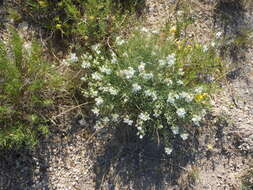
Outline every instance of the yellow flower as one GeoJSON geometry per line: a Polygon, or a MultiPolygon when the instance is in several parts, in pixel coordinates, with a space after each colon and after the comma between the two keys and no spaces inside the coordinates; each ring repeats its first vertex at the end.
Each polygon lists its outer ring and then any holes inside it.
{"type": "Polygon", "coordinates": [[[42,7],[47,7],[48,6],[48,2],[46,1],[40,0],[42,1],[38,1],[39,5],[42,7]]]}
{"type": "Polygon", "coordinates": [[[196,46],[195,44],[196,48],[200,48],[201,47],[200,44],[196,44],[196,46]]]}
{"type": "Polygon", "coordinates": [[[96,17],[93,16],[89,16],[89,19],[92,20],[96,17]]]}
{"type": "Polygon", "coordinates": [[[176,33],[177,29],[176,31],[176,26],[172,26],[169,31],[171,33],[176,33]]]}
{"type": "Polygon", "coordinates": [[[60,24],[56,24],[55,28],[56,26],[56,29],[61,29],[62,25],[60,24]]]}
{"type": "Polygon", "coordinates": [[[204,94],[199,94],[195,96],[195,100],[198,102],[200,102],[209,94],[206,93],[202,93],[204,94]]]}
{"type": "Polygon", "coordinates": [[[208,151],[209,150],[213,150],[213,145],[209,144],[207,146],[208,151]]]}

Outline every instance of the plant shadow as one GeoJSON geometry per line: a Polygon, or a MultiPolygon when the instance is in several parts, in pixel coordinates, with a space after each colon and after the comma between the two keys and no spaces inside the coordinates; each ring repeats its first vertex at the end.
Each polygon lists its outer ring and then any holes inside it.
{"type": "MultiPolygon", "coordinates": [[[[245,53],[249,44],[249,35],[252,31],[252,24],[249,18],[246,13],[247,11],[245,6],[243,0],[235,0],[227,1],[219,0],[216,4],[213,14],[213,19],[214,27],[222,31],[223,35],[223,41],[220,48],[220,55],[225,58],[229,58],[232,63],[237,63],[245,60],[245,53]]],[[[233,73],[228,76],[228,79],[233,79],[238,78],[233,73]]],[[[234,71],[238,71],[237,67],[234,71]]]]}
{"type": "Polygon", "coordinates": [[[105,151],[100,155],[97,158],[94,170],[96,175],[96,190],[136,189],[141,190],[159,190],[168,189],[168,186],[178,189],[181,184],[178,183],[181,173],[185,171],[186,166],[194,161],[196,156],[193,150],[198,148],[198,144],[196,139],[191,139],[190,146],[176,139],[173,145],[174,149],[171,155],[166,155],[164,152],[164,146],[153,141],[147,137],[142,140],[138,139],[135,134],[131,134],[129,129],[121,129],[116,131],[111,140],[105,146],[105,151]]]}
{"type": "MultiPolygon", "coordinates": [[[[51,183],[49,174],[51,165],[54,158],[58,158],[63,160],[67,156],[66,147],[67,146],[72,143],[73,144],[75,134],[80,130],[80,126],[76,131],[72,131],[68,135],[69,129],[64,130],[59,127],[52,128],[49,135],[46,137],[40,137],[38,144],[34,147],[29,149],[25,147],[21,147],[17,149],[4,149],[0,150],[0,190],[35,190],[40,189],[47,190],[54,189],[51,183]],[[67,136],[70,140],[64,140],[67,136]]],[[[77,126],[70,124],[70,128],[77,128],[77,126]]]]}
{"type": "Polygon", "coordinates": [[[39,189],[43,187],[45,189],[49,189],[48,185],[47,187],[48,181],[47,171],[48,167],[48,155],[49,155],[47,151],[42,152],[36,151],[37,152],[44,155],[37,155],[37,160],[33,155],[32,151],[27,149],[21,149],[15,150],[1,150],[0,161],[0,190],[26,190],[39,189]],[[34,180],[36,175],[36,181],[41,183],[35,185],[34,180]]]}

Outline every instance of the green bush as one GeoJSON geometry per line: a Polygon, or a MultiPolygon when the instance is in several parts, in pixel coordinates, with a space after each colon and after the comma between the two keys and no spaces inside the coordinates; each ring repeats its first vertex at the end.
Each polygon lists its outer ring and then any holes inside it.
{"type": "Polygon", "coordinates": [[[27,20],[37,24],[41,27],[46,29],[52,33],[62,36],[63,38],[76,39],[77,42],[83,42],[87,45],[98,43],[98,42],[106,44],[112,40],[114,34],[119,32],[120,27],[127,18],[123,15],[130,13],[122,10],[131,10],[131,7],[135,7],[136,2],[126,3],[127,1],[99,0],[57,0],[59,1],[47,0],[36,1],[32,0],[26,0],[21,3],[21,13],[27,20]]]}
{"type": "Polygon", "coordinates": [[[164,38],[157,34],[150,34],[146,29],[142,29],[143,33],[136,33],[127,40],[117,38],[117,44],[111,52],[110,56],[103,54],[102,46],[98,44],[92,47],[94,53],[90,54],[86,53],[79,58],[82,63],[82,67],[85,74],[81,79],[84,83],[83,93],[85,97],[94,100],[94,105],[92,111],[98,118],[95,128],[98,130],[105,127],[114,126],[122,127],[128,125],[133,127],[140,139],[148,135],[161,140],[166,146],[165,150],[169,155],[172,151],[171,140],[181,137],[182,140],[186,140],[189,135],[193,134],[194,129],[200,125],[204,118],[209,105],[209,95],[214,86],[213,78],[219,71],[221,62],[215,55],[215,51],[194,43],[190,45],[183,41],[176,41],[172,36],[164,38]]]}
{"type": "Polygon", "coordinates": [[[0,147],[8,147],[6,148],[17,147],[23,145],[32,146],[36,143],[38,135],[48,133],[47,121],[40,115],[43,109],[52,103],[52,99],[47,97],[44,93],[51,91],[53,92],[59,83],[58,76],[54,76],[51,65],[44,59],[42,50],[38,43],[34,42],[30,43],[24,42],[16,32],[12,30],[8,43],[0,42],[0,147]]]}

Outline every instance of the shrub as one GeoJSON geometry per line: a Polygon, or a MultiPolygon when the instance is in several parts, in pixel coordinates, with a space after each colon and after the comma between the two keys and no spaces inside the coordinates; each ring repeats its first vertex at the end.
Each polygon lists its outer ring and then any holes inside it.
{"type": "Polygon", "coordinates": [[[135,3],[127,4],[120,1],[106,0],[60,0],[56,1],[48,0],[36,1],[30,0],[26,0],[22,2],[21,7],[22,8],[21,13],[23,17],[32,22],[37,24],[41,27],[46,29],[56,35],[64,37],[62,38],[76,39],[77,42],[83,42],[87,45],[98,43],[102,43],[107,44],[107,42],[112,40],[114,34],[119,32],[121,24],[127,19],[123,14],[128,14],[129,11],[123,11],[123,6],[129,9],[136,4],[135,3]]]}
{"type": "Polygon", "coordinates": [[[99,130],[105,127],[113,126],[122,127],[126,125],[133,127],[140,139],[149,136],[162,140],[166,147],[165,152],[170,154],[172,150],[171,144],[171,140],[178,138],[185,140],[192,134],[195,128],[201,125],[207,110],[209,106],[208,102],[210,93],[213,86],[213,78],[219,71],[221,61],[215,55],[214,50],[203,47],[198,44],[188,44],[182,41],[174,41],[174,37],[161,38],[162,35],[146,33],[147,29],[142,29],[143,33],[137,33],[127,40],[117,38],[117,44],[110,55],[105,55],[99,45],[93,46],[94,53],[90,54],[85,54],[80,57],[81,65],[85,72],[84,76],[80,79],[84,82],[83,94],[88,98],[94,100],[94,105],[92,111],[98,118],[95,128],[99,130]]]}
{"type": "Polygon", "coordinates": [[[6,43],[0,41],[0,147],[10,148],[13,147],[18,147],[22,145],[32,146],[36,144],[38,135],[48,133],[47,121],[41,115],[43,108],[51,104],[53,100],[50,98],[46,98],[45,93],[50,90],[53,91],[57,86],[59,81],[57,76],[54,76],[52,70],[52,66],[44,59],[42,50],[38,43],[34,42],[25,44],[18,34],[12,29],[12,34],[9,36],[10,40],[6,43]]]}

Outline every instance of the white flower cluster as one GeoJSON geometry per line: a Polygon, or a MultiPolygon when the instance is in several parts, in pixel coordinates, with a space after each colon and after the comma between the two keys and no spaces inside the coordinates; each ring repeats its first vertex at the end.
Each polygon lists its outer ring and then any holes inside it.
{"type": "Polygon", "coordinates": [[[176,61],[176,55],[177,54],[173,53],[169,55],[164,59],[159,59],[158,62],[160,66],[166,66],[170,67],[174,65],[175,65],[176,61]]]}
{"type": "Polygon", "coordinates": [[[76,57],[76,53],[70,53],[67,57],[67,58],[62,60],[62,63],[67,66],[71,65],[69,64],[77,63],[79,60],[77,56],[76,57]]]}
{"type": "Polygon", "coordinates": [[[134,76],[135,72],[135,70],[131,67],[126,68],[128,69],[120,70],[119,72],[119,76],[121,76],[123,78],[127,79],[127,80],[132,78],[134,76]]]}
{"type": "Polygon", "coordinates": [[[180,95],[181,98],[185,99],[185,101],[189,103],[193,100],[193,96],[190,94],[186,92],[181,92],[180,95]]]}
{"type": "Polygon", "coordinates": [[[145,91],[144,90],[144,95],[147,97],[151,97],[153,101],[157,100],[157,97],[156,92],[149,89],[145,91]]]}
{"type": "MultiPolygon", "coordinates": [[[[133,57],[133,51],[123,48],[125,51],[116,54],[112,50],[109,58],[103,57],[100,49],[100,45],[95,45],[92,48],[95,53],[95,58],[88,54],[81,56],[80,64],[85,71],[81,79],[88,83],[88,90],[84,89],[84,94],[94,100],[94,106],[91,111],[100,118],[97,123],[96,129],[113,124],[123,124],[136,128],[138,137],[142,139],[148,132],[156,130],[159,132],[165,130],[170,131],[173,136],[178,136],[183,140],[187,140],[189,135],[184,126],[200,126],[202,120],[204,116],[204,104],[200,103],[203,92],[205,92],[204,88],[199,86],[189,87],[186,80],[187,70],[177,62],[181,59],[177,59],[178,55],[171,53],[167,55],[162,54],[162,58],[158,57],[160,49],[154,45],[154,49],[144,56],[139,56],[133,57]],[[153,58],[149,60],[146,55],[153,56],[153,58]]],[[[123,47],[128,42],[120,38],[116,38],[116,44],[123,47]]],[[[173,150],[170,146],[166,146],[165,151],[167,155],[171,154],[173,150]]],[[[72,62],[77,61],[73,55],[72,62]]]]}
{"type": "Polygon", "coordinates": [[[125,44],[125,40],[120,37],[116,37],[116,44],[120,46],[124,44],[125,44]]]}
{"type": "Polygon", "coordinates": [[[150,119],[149,114],[145,113],[141,113],[139,116],[139,119],[143,121],[146,121],[150,119]]]}
{"type": "Polygon", "coordinates": [[[132,91],[135,93],[141,90],[142,88],[139,84],[135,83],[133,84],[132,85],[132,91]]]}

